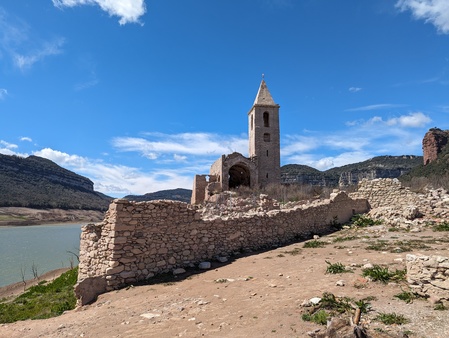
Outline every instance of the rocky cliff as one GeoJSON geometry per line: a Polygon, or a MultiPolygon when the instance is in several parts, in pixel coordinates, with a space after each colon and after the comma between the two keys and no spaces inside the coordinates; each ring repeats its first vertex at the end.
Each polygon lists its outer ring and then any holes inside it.
{"type": "Polygon", "coordinates": [[[437,160],[438,156],[442,151],[443,148],[448,144],[449,136],[449,130],[442,130],[438,128],[431,128],[425,135],[422,142],[423,154],[424,165],[426,165],[437,160]]]}
{"type": "Polygon", "coordinates": [[[78,209],[99,210],[106,210],[109,204],[110,198],[93,190],[93,182],[87,178],[72,172],[59,166],[50,160],[35,156],[30,156],[26,158],[15,156],[4,155],[0,154],[0,207],[20,207],[43,208],[78,209]]]}

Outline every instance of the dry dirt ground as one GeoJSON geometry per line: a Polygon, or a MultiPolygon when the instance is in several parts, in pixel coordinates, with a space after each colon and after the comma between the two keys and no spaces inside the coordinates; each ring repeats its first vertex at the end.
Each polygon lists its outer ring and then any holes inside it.
{"type": "Polygon", "coordinates": [[[57,318],[28,321],[0,325],[0,337],[213,337],[308,337],[310,332],[325,332],[325,326],[303,321],[301,317],[305,310],[301,303],[313,297],[321,297],[324,292],[330,292],[337,296],[346,296],[357,300],[372,296],[371,311],[362,316],[362,323],[373,337],[409,337],[442,338],[449,337],[449,310],[437,310],[425,299],[415,299],[411,305],[393,296],[404,290],[408,290],[406,282],[385,284],[362,279],[362,266],[368,263],[386,265],[390,270],[405,269],[405,257],[407,253],[448,256],[449,232],[435,232],[425,227],[421,232],[392,232],[381,225],[369,228],[347,229],[319,238],[328,244],[321,248],[304,248],[304,241],[267,251],[231,256],[229,262],[224,264],[213,263],[212,269],[187,276],[179,276],[174,281],[142,286],[135,286],[101,295],[95,303],[68,312],[57,318]],[[380,312],[402,314],[410,322],[403,325],[385,325],[374,319],[380,312]],[[339,262],[353,269],[353,273],[326,274],[327,261],[334,263],[339,262]],[[381,250],[367,250],[367,246],[382,244],[381,250]],[[344,280],[344,286],[335,285],[340,280],[344,280]]]}

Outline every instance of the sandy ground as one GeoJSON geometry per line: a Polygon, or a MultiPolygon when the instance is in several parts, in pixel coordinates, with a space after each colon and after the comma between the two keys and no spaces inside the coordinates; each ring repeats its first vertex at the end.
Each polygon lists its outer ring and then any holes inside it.
{"type": "Polygon", "coordinates": [[[0,337],[308,337],[309,332],[325,330],[325,326],[303,321],[301,316],[305,309],[301,304],[312,297],[321,297],[324,292],[331,292],[337,296],[346,296],[357,300],[370,296],[376,297],[371,303],[372,310],[362,317],[362,322],[374,337],[380,336],[382,332],[389,332],[392,337],[409,337],[442,338],[449,337],[449,310],[437,311],[428,301],[419,299],[409,305],[393,296],[408,288],[405,283],[383,284],[366,280],[361,277],[363,264],[385,264],[392,270],[405,268],[405,255],[410,252],[395,253],[383,251],[366,250],[367,246],[379,240],[386,240],[393,248],[407,242],[419,246],[425,244],[431,248],[412,249],[411,253],[434,254],[448,256],[449,233],[434,232],[429,229],[417,233],[407,232],[389,232],[381,226],[367,229],[347,229],[319,239],[328,243],[324,248],[303,248],[304,242],[297,243],[267,251],[233,256],[227,264],[214,263],[212,269],[178,277],[174,281],[143,286],[135,286],[101,295],[95,303],[67,312],[60,317],[44,320],[27,321],[0,325],[0,337]],[[409,320],[408,324],[387,326],[374,319],[379,312],[403,314],[409,320]],[[354,273],[326,274],[327,261],[334,263],[339,262],[352,267],[354,273]],[[336,241],[350,236],[356,236],[353,240],[336,241]],[[337,286],[336,281],[344,280],[344,286],[337,286]]]}

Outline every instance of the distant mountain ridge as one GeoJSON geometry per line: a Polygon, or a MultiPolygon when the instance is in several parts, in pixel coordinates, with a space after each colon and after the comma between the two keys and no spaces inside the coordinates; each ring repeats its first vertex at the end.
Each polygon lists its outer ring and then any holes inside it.
{"type": "MultiPolygon", "coordinates": [[[[327,187],[342,187],[356,184],[363,178],[373,179],[378,178],[397,178],[423,163],[423,156],[407,155],[402,156],[380,156],[361,162],[333,168],[325,171],[320,171],[307,165],[291,164],[285,165],[281,167],[281,182],[285,184],[300,184],[327,187]]],[[[179,189],[164,190],[142,195],[129,195],[123,198],[133,201],[149,201],[161,199],[174,200],[190,203],[192,190],[177,188],[179,189]]]]}
{"type": "MultiPolygon", "coordinates": [[[[30,156],[26,158],[0,154],[0,207],[58,208],[65,209],[98,210],[103,211],[107,209],[112,198],[93,190],[93,182],[89,179],[61,167],[47,159],[35,156],[30,156]]],[[[414,168],[422,167],[423,156],[403,155],[405,156],[379,156],[363,162],[338,167],[323,171],[304,165],[290,164],[281,167],[281,182],[289,184],[301,184],[328,187],[342,187],[358,183],[362,178],[396,178],[410,172],[414,168]]],[[[123,198],[134,201],[148,201],[160,199],[178,200],[183,202],[190,203],[192,190],[179,188],[138,195],[128,195],[123,198]]],[[[426,169],[432,169],[429,164],[426,169]]],[[[436,165],[442,161],[435,163],[432,168],[436,165]]],[[[445,158],[449,156],[444,152],[445,158]]]]}
{"type": "Polygon", "coordinates": [[[13,155],[6,155],[0,154],[0,207],[56,208],[65,209],[107,210],[111,198],[103,194],[94,191],[93,184],[91,180],[59,166],[50,160],[36,156],[30,156],[26,158],[13,155]]]}
{"type": "Polygon", "coordinates": [[[172,189],[159,191],[142,195],[128,195],[123,198],[132,201],[140,202],[142,201],[163,200],[161,199],[175,200],[183,202],[190,203],[191,200],[192,190],[179,188],[175,189],[172,189]]]}
{"type": "Polygon", "coordinates": [[[401,156],[380,156],[361,162],[333,168],[325,171],[320,171],[309,166],[292,164],[286,165],[281,167],[281,182],[288,184],[306,184],[325,187],[344,187],[356,184],[361,180],[365,178],[369,179],[382,178],[397,178],[409,172],[414,168],[422,164],[423,160],[423,156],[407,155],[401,156]]]}

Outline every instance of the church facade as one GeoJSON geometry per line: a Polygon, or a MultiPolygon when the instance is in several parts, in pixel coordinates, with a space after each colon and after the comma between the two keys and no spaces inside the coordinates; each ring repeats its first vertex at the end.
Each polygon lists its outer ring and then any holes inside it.
{"type": "Polygon", "coordinates": [[[248,114],[249,157],[246,157],[239,153],[235,152],[228,155],[223,155],[212,164],[209,175],[196,175],[194,179],[191,204],[199,204],[210,199],[210,197],[218,193],[243,186],[247,186],[251,188],[258,188],[266,186],[270,184],[280,184],[280,146],[279,105],[275,103],[264,80],[262,78],[254,103],[248,114]]]}

